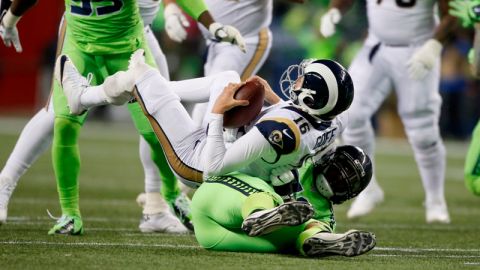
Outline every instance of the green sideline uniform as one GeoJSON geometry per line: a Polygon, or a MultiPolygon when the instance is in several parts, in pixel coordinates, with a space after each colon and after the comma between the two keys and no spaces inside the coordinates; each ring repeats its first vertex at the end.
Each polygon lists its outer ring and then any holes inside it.
{"type": "Polygon", "coordinates": [[[478,196],[480,196],[480,120],[476,126],[474,130],[472,135],[472,139],[467,153],[465,164],[465,183],[468,189],[473,193],[478,196]]]}
{"type": "MultiPolygon", "coordinates": [[[[128,68],[128,62],[131,55],[134,51],[140,48],[145,50],[147,63],[156,66],[144,38],[143,29],[143,23],[135,0],[76,1],[66,0],[65,13],[66,29],[61,53],[68,55],[81,74],[86,77],[91,72],[93,77],[90,85],[100,85],[107,76],[128,68]]],[[[57,182],[57,186],[63,215],[76,216],[81,224],[79,205],[78,179],[80,164],[79,148],[77,142],[81,127],[85,120],[87,113],[78,116],[70,114],[65,97],[59,83],[55,81],[54,88],[54,109],[56,114],[52,152],[53,164],[57,182]]],[[[137,128],[153,149],[152,158],[160,170],[163,183],[163,192],[174,198],[179,192],[176,180],[166,161],[160,145],[147,119],[143,114],[139,105],[135,102],[127,105],[137,128]]]]}
{"type": "MultiPolygon", "coordinates": [[[[480,0],[472,0],[468,1],[460,0],[454,0],[449,2],[450,9],[449,10],[450,15],[457,17],[462,23],[463,27],[471,27],[477,24],[474,42],[474,48],[470,49],[468,56],[469,63],[475,66],[475,70],[480,68],[474,65],[478,65],[478,60],[476,58],[479,54],[480,47],[479,49],[478,39],[479,41],[478,23],[480,23],[480,0]]],[[[470,145],[467,152],[464,168],[464,174],[466,187],[474,194],[480,196],[480,121],[479,121],[473,131],[470,145]]]]}

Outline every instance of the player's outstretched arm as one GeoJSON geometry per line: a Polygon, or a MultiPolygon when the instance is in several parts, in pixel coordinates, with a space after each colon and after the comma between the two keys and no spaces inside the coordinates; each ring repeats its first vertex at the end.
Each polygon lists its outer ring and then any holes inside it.
{"type": "Polygon", "coordinates": [[[336,26],[340,21],[342,17],[342,14],[346,13],[350,8],[353,4],[353,0],[334,0],[330,2],[329,10],[320,18],[320,32],[323,36],[327,38],[333,36],[336,31],[336,26]]]}
{"type": "Polygon", "coordinates": [[[23,14],[32,7],[33,7],[38,0],[15,0],[11,2],[10,0],[1,0],[0,7],[0,35],[6,47],[11,47],[12,43],[18,53],[22,52],[22,48],[19,37],[18,31],[16,25],[20,19],[23,14]]]}
{"type": "Polygon", "coordinates": [[[454,28],[457,27],[457,22],[455,18],[448,13],[448,4],[449,0],[439,0],[439,9],[441,20],[434,32],[434,36],[425,42],[422,47],[416,51],[407,63],[410,78],[417,80],[423,79],[434,66],[436,62],[440,57],[443,47],[442,43],[446,40],[454,28]]]}

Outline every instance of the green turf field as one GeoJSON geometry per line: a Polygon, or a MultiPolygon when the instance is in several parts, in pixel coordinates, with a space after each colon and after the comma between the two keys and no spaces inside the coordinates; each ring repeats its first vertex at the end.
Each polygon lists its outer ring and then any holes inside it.
{"type": "MultiPolygon", "coordinates": [[[[163,234],[142,234],[137,229],[141,211],[135,202],[136,195],[143,190],[143,175],[138,156],[138,139],[131,123],[109,124],[92,122],[85,125],[80,142],[82,156],[81,187],[81,206],[85,229],[85,235],[78,237],[48,236],[47,231],[54,223],[47,215],[46,208],[55,215],[60,215],[50,153],[43,155],[21,180],[10,204],[8,223],[0,227],[0,269],[92,269],[211,269],[449,269],[480,269],[480,214],[480,199],[468,193],[464,186],[462,176],[466,143],[447,143],[448,157],[446,192],[452,223],[448,225],[427,225],[424,220],[423,191],[410,148],[404,141],[379,141],[377,161],[379,183],[384,187],[386,200],[371,216],[355,222],[348,221],[345,216],[348,203],[336,208],[338,232],[354,228],[373,231],[377,236],[377,247],[366,255],[354,258],[333,257],[314,259],[285,255],[217,252],[210,252],[200,248],[193,235],[179,236],[163,234]]],[[[4,164],[26,119],[0,118],[0,166],[4,164]]]]}

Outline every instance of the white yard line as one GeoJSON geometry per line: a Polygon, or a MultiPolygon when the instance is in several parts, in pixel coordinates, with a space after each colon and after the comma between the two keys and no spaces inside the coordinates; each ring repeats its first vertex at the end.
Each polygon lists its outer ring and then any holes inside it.
{"type": "MultiPolygon", "coordinates": [[[[396,223],[382,224],[379,223],[375,224],[358,223],[353,226],[358,229],[368,229],[372,230],[379,229],[388,229],[409,230],[414,229],[418,230],[441,231],[475,230],[478,229],[478,225],[473,224],[471,225],[463,225],[421,224],[400,224],[396,223]]],[[[47,216],[27,217],[29,216],[12,216],[8,217],[7,224],[28,225],[35,225],[48,224],[54,222],[52,219],[47,216]]],[[[101,223],[124,222],[137,224],[140,220],[137,218],[113,218],[115,219],[98,217],[84,217],[83,222],[101,223]]],[[[87,227],[86,230],[95,230],[116,231],[117,228],[99,228],[87,227]]],[[[118,228],[119,232],[126,229],[118,228]]],[[[341,223],[338,227],[342,227],[341,223]]]]}
{"type": "MultiPolygon", "coordinates": [[[[480,255],[465,255],[443,254],[439,255],[433,254],[394,254],[380,253],[377,251],[386,251],[412,253],[452,252],[459,253],[478,253],[480,249],[465,249],[421,248],[382,247],[376,247],[370,255],[377,257],[401,257],[434,258],[473,259],[480,259],[480,255]]],[[[0,245],[39,245],[62,246],[72,246],[95,247],[109,247],[113,246],[122,247],[126,247],[155,248],[168,248],[191,249],[203,249],[199,246],[193,245],[156,244],[129,243],[109,242],[69,242],[65,243],[44,241],[31,241],[14,240],[10,241],[0,241],[0,245]]],[[[474,265],[479,264],[476,262],[465,262],[464,264],[474,265]]]]}

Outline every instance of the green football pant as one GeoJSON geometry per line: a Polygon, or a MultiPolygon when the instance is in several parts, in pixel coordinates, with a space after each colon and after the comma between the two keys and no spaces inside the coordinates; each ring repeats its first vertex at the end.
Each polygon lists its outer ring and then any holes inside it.
{"type": "Polygon", "coordinates": [[[253,207],[257,209],[266,209],[282,203],[282,200],[267,183],[260,179],[237,173],[233,173],[228,175],[219,177],[211,177],[204,181],[195,193],[193,197],[191,206],[196,238],[201,246],[207,249],[221,251],[262,252],[286,252],[295,250],[296,241],[300,233],[304,231],[305,224],[297,226],[283,228],[263,236],[251,237],[245,234],[241,229],[245,214],[255,209],[246,210],[245,207],[253,207]],[[259,197],[256,202],[252,202],[251,197],[259,197]]]}

